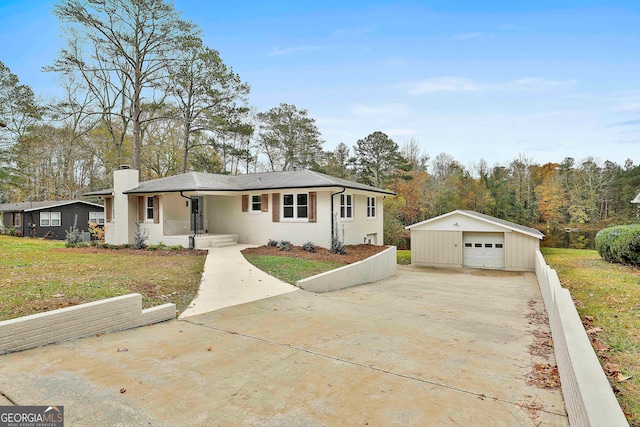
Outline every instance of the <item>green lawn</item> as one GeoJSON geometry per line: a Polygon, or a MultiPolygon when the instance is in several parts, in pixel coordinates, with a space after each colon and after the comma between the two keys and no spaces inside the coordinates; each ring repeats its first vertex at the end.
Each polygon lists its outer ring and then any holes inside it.
{"type": "Polygon", "coordinates": [[[202,251],[153,251],[111,250],[88,248],[65,248],[62,242],[48,240],[0,236],[0,321],[54,309],[131,293],[140,293],[143,297],[143,306],[147,308],[169,302],[175,303],[179,311],[184,310],[196,294],[200,283],[206,252],[202,251]]]}
{"type": "Polygon", "coordinates": [[[244,254],[245,257],[251,264],[284,282],[295,285],[297,281],[315,275],[344,266],[347,264],[324,261],[311,261],[303,259],[283,256],[260,255],[252,254],[244,254]]]}
{"type": "Polygon", "coordinates": [[[632,426],[640,425],[640,268],[607,263],[593,250],[543,248],[542,252],[548,264],[557,271],[563,286],[569,289],[576,303],[577,309],[583,321],[592,332],[589,336],[597,341],[594,346],[606,371],[613,372],[619,369],[621,373],[618,379],[616,374],[612,380],[618,392],[617,397],[632,426]],[[624,381],[617,381],[629,377],[624,381]]]}
{"type": "Polygon", "coordinates": [[[397,250],[397,264],[402,265],[410,265],[411,263],[411,251],[409,250],[397,250]]]}

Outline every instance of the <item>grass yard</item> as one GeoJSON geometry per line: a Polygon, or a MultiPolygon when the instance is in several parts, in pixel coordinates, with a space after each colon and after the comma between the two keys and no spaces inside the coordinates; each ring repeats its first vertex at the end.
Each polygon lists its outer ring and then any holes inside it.
{"type": "Polygon", "coordinates": [[[297,281],[308,277],[341,267],[347,264],[330,261],[314,261],[301,258],[293,258],[285,256],[271,255],[264,255],[245,253],[244,256],[251,264],[284,282],[295,285],[297,281]]]}
{"type": "Polygon", "coordinates": [[[147,308],[168,302],[175,303],[178,311],[183,311],[197,293],[206,255],[205,251],[137,251],[128,249],[114,250],[91,248],[65,248],[63,243],[58,241],[0,236],[0,321],[8,319],[131,293],[140,293],[143,297],[143,307],[147,308]]]}
{"type": "Polygon", "coordinates": [[[563,286],[569,289],[575,301],[576,306],[605,372],[613,385],[618,399],[632,426],[640,426],[640,269],[606,262],[593,250],[543,248],[542,252],[548,264],[557,271],[563,286]]]}
{"type": "Polygon", "coordinates": [[[409,250],[398,250],[396,251],[397,259],[397,264],[402,265],[410,265],[411,263],[411,251],[409,250]]]}

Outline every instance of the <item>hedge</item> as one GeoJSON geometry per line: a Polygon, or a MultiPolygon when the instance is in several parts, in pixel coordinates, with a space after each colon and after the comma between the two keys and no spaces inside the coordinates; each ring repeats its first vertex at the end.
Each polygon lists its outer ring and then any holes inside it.
{"type": "Polygon", "coordinates": [[[633,224],[631,225],[624,225],[611,227],[604,229],[597,233],[595,240],[595,246],[597,251],[605,261],[640,266],[640,224],[633,224]]]}

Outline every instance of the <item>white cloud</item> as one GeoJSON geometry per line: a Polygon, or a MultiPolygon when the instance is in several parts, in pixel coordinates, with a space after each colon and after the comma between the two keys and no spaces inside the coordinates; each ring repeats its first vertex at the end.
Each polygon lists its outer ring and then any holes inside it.
{"type": "Polygon", "coordinates": [[[412,94],[424,94],[438,92],[457,92],[476,91],[482,89],[482,85],[470,79],[450,76],[444,76],[442,77],[437,77],[429,79],[413,84],[413,88],[408,92],[412,94]]]}
{"type": "Polygon", "coordinates": [[[461,33],[453,35],[453,39],[457,40],[461,40],[477,38],[482,36],[483,34],[479,32],[469,32],[465,33],[461,33]]]}
{"type": "Polygon", "coordinates": [[[410,84],[409,94],[426,94],[438,92],[463,92],[480,91],[513,90],[541,91],[553,88],[575,86],[575,80],[559,81],[554,81],[537,78],[525,78],[503,82],[492,83],[472,80],[467,78],[450,76],[444,76],[427,79],[416,83],[410,84]]]}
{"type": "Polygon", "coordinates": [[[407,105],[399,103],[393,103],[380,106],[365,105],[363,104],[357,104],[353,106],[352,113],[357,116],[361,116],[370,117],[374,116],[376,117],[387,118],[391,116],[407,116],[411,111],[407,105]]]}
{"type": "Polygon", "coordinates": [[[279,56],[286,55],[297,52],[301,52],[313,50],[318,50],[321,48],[318,46],[304,45],[302,46],[292,47],[286,48],[282,48],[274,47],[269,54],[269,56],[279,56]]]}

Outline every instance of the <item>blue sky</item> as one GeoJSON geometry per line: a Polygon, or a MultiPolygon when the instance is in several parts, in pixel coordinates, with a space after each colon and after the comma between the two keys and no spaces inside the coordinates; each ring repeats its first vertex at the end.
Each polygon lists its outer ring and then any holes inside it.
{"type": "MultiPolygon", "coordinates": [[[[260,112],[284,102],[307,109],[316,120],[328,151],[342,141],[350,147],[373,131],[381,130],[401,145],[413,138],[432,159],[443,151],[467,166],[483,157],[490,165],[507,163],[522,154],[537,163],[558,162],[569,155],[579,161],[589,156],[622,164],[627,157],[640,165],[640,3],[628,1],[460,1],[434,2],[325,1],[321,2],[281,1],[238,1],[228,2],[175,0],[174,6],[203,29],[206,44],[220,51],[222,59],[252,86],[250,101],[260,112]]],[[[50,12],[55,1],[24,1],[0,0],[0,60],[45,99],[56,94],[55,76],[40,72],[40,67],[51,64],[62,44],[59,25],[50,12]]]]}

